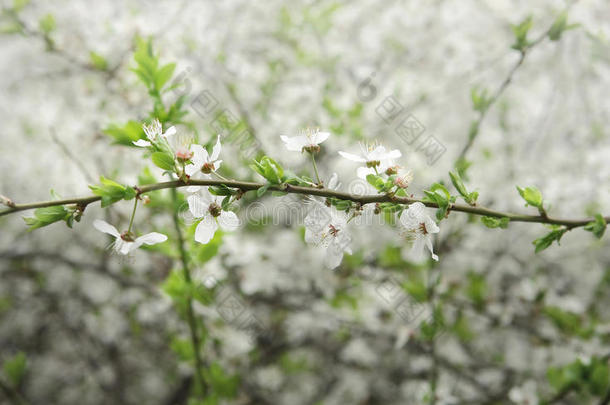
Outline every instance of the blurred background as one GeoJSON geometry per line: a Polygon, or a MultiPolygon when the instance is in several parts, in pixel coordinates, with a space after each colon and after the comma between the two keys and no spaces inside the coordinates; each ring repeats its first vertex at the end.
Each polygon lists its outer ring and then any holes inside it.
{"type": "MultiPolygon", "coordinates": [[[[177,63],[168,101],[183,96],[189,113],[179,131],[191,132],[204,144],[222,135],[224,176],[261,182],[247,165],[251,158],[265,153],[296,173],[309,173],[308,156],[287,152],[278,136],[315,126],[332,133],[317,161],[323,179],[338,172],[343,191],[364,192],[368,186],[356,178],[354,163],[338,157],[337,151],[358,151],[358,142],[379,142],[404,154],[398,163],[415,174],[409,191],[419,197],[432,182],[445,181],[457,163],[482,205],[513,212],[528,212],[514,186],[538,186],[555,217],[580,218],[610,211],[610,6],[606,0],[558,1],[304,1],[78,1],[2,0],[0,19],[0,193],[19,203],[50,199],[50,188],[63,197],[88,195],[101,174],[127,185],[161,179],[161,173],[125,140],[125,122],[146,120],[152,102],[132,70],[136,38],[150,38],[163,63],[177,63]],[[539,40],[525,55],[514,49],[514,26],[531,16],[529,39],[539,40]],[[579,24],[552,41],[546,34],[566,9],[568,24],[579,24]],[[485,113],[473,109],[473,93],[499,96],[485,113]],[[245,140],[235,141],[232,122],[246,130],[245,140]],[[472,145],[467,146],[473,122],[480,128],[472,145]]],[[[434,247],[441,261],[415,265],[405,253],[409,249],[392,224],[359,226],[354,230],[353,253],[333,272],[323,267],[323,252],[303,243],[302,213],[285,209],[303,202],[301,196],[242,200],[238,212],[243,225],[237,233],[221,234],[205,247],[192,242],[192,228],[184,215],[195,282],[212,279],[220,285],[215,304],[195,302],[195,313],[207,327],[202,357],[219,370],[225,391],[205,404],[609,404],[610,252],[607,238],[598,240],[584,230],[569,231],[557,245],[535,255],[532,241],[549,231],[541,224],[513,223],[506,229],[488,229],[476,218],[455,212],[443,223],[434,247]],[[229,318],[219,309],[221,292],[235,298],[243,308],[239,319],[229,318]],[[254,333],[243,325],[243,317],[256,319],[264,333],[254,333]]],[[[72,230],[59,223],[29,233],[19,214],[0,217],[0,398],[7,403],[108,404],[187,404],[194,379],[186,345],[188,330],[169,298],[172,269],[179,267],[178,252],[163,246],[122,261],[107,249],[110,241],[90,225],[97,217],[125,226],[132,206],[124,201],[104,210],[92,204],[72,230]]],[[[174,238],[166,193],[160,193],[136,217],[137,232],[160,231],[174,238]]]]}

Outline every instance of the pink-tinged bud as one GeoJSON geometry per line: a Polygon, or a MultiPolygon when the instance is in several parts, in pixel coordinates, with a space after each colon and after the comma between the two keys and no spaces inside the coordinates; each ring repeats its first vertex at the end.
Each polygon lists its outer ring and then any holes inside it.
{"type": "Polygon", "coordinates": [[[400,188],[404,189],[408,188],[409,185],[413,178],[413,176],[410,171],[405,174],[406,175],[396,177],[394,180],[394,184],[400,188]]]}

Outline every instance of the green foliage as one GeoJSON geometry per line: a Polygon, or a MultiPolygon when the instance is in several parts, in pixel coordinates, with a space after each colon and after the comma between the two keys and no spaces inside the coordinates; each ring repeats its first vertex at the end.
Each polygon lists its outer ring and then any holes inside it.
{"type": "Polygon", "coordinates": [[[108,206],[120,200],[129,200],[135,197],[136,193],[134,188],[123,185],[101,176],[99,185],[90,185],[89,187],[94,194],[101,197],[101,206],[104,207],[108,206]]]}
{"type": "Polygon", "coordinates": [[[51,14],[47,14],[39,20],[39,28],[44,35],[49,35],[56,28],[56,24],[54,16],[51,14]]]}
{"type": "Polygon", "coordinates": [[[556,225],[552,225],[549,233],[544,236],[533,241],[533,243],[535,246],[535,252],[537,253],[548,248],[555,240],[559,245],[560,240],[563,235],[568,229],[564,227],[556,225]]]}
{"type": "Polygon", "coordinates": [[[389,176],[387,180],[378,175],[370,174],[366,178],[367,182],[373,186],[380,193],[388,193],[395,189],[396,185],[394,183],[394,179],[397,177],[394,175],[389,176]]]}
{"type": "Polygon", "coordinates": [[[473,105],[474,110],[484,114],[491,104],[493,100],[492,98],[488,96],[488,93],[486,89],[479,90],[479,89],[475,87],[471,89],[471,98],[473,105]]]}
{"type": "Polygon", "coordinates": [[[428,289],[425,283],[420,277],[414,277],[407,281],[402,284],[403,289],[416,301],[421,303],[426,301],[428,298],[428,289]]]}
{"type": "Polygon", "coordinates": [[[158,167],[164,170],[171,171],[175,170],[175,164],[173,155],[168,152],[164,151],[159,151],[153,153],[151,157],[153,163],[158,167]]]}
{"type": "Polygon", "coordinates": [[[477,310],[482,310],[486,301],[488,292],[487,284],[484,276],[473,272],[468,272],[468,283],[466,287],[466,294],[473,303],[477,310]]]}
{"type": "Polygon", "coordinates": [[[510,218],[506,217],[499,218],[486,216],[482,216],[484,217],[481,217],[481,221],[483,224],[489,228],[500,228],[504,229],[507,228],[510,221],[510,218]]]}
{"type": "Polygon", "coordinates": [[[257,194],[259,197],[263,195],[271,185],[276,185],[280,184],[284,182],[286,178],[284,176],[284,169],[274,160],[268,156],[264,156],[258,161],[254,160],[253,164],[250,165],[251,168],[263,177],[268,181],[267,185],[257,190],[257,194]]]}
{"type": "Polygon", "coordinates": [[[583,321],[579,315],[568,311],[565,311],[557,307],[551,306],[544,307],[544,313],[553,323],[562,332],[572,336],[577,336],[584,339],[587,339],[591,337],[593,333],[593,327],[583,325],[583,321]]]}
{"type": "Polygon", "coordinates": [[[434,183],[429,190],[423,190],[426,195],[422,201],[435,203],[439,206],[436,212],[436,218],[440,221],[448,216],[448,211],[450,207],[456,200],[456,196],[451,196],[449,192],[444,185],[438,183],[434,183]]]}
{"type": "Polygon", "coordinates": [[[564,12],[560,13],[549,30],[548,35],[549,39],[553,41],[558,41],[563,33],[563,32],[579,27],[579,24],[575,24],[567,25],[567,11],[562,11],[564,12]]]}
{"type": "Polygon", "coordinates": [[[17,354],[10,358],[4,361],[3,365],[3,369],[4,373],[10,382],[13,387],[17,387],[20,383],[26,371],[27,362],[26,355],[22,352],[18,352],[17,354]]]}
{"type": "Polygon", "coordinates": [[[459,174],[459,173],[448,172],[450,176],[452,182],[454,186],[467,203],[472,206],[476,205],[476,203],[479,193],[475,191],[473,192],[468,192],[459,174]]]}
{"type": "Polygon", "coordinates": [[[39,208],[34,211],[34,217],[22,217],[26,223],[30,228],[32,230],[46,226],[58,221],[65,220],[69,219],[70,213],[65,207],[60,205],[61,206],[53,206],[49,207],[39,208]]]}
{"type": "Polygon", "coordinates": [[[531,43],[527,38],[528,33],[533,23],[532,18],[533,17],[529,16],[520,23],[516,25],[511,25],[511,27],[515,36],[515,43],[510,47],[516,50],[523,52],[528,48],[531,43]]]}
{"type": "Polygon", "coordinates": [[[542,209],[543,207],[543,201],[541,192],[535,187],[530,187],[522,188],[517,185],[517,189],[520,195],[526,202],[526,206],[528,205],[542,209]]]}
{"type": "Polygon", "coordinates": [[[446,324],[444,316],[441,305],[436,305],[433,309],[431,317],[420,324],[420,329],[422,337],[427,340],[430,341],[434,339],[443,332],[446,324]]]}
{"type": "Polygon", "coordinates": [[[560,392],[571,389],[582,394],[597,396],[604,396],[610,385],[610,372],[608,362],[606,358],[596,356],[587,361],[578,359],[571,363],[564,366],[554,367],[547,368],[547,378],[551,386],[556,392],[560,392]]]}
{"type": "Polygon", "coordinates": [[[25,8],[30,2],[30,0],[14,0],[13,3],[13,9],[15,12],[19,12],[25,8]]]}
{"type": "Polygon", "coordinates": [[[218,363],[214,362],[208,368],[204,370],[204,375],[205,379],[210,386],[211,387],[212,395],[216,395],[223,398],[233,398],[237,393],[237,389],[239,385],[239,375],[229,375],[218,363]]]}
{"type": "Polygon", "coordinates": [[[115,143],[124,145],[129,146],[134,146],[133,142],[145,137],[145,134],[140,123],[136,121],[130,120],[123,127],[113,124],[110,125],[103,130],[104,133],[115,139],[115,143]]]}
{"type": "Polygon", "coordinates": [[[605,218],[599,213],[594,216],[595,220],[591,222],[584,227],[585,230],[593,233],[598,239],[602,238],[605,232],[607,224],[605,218]]]}
{"type": "Polygon", "coordinates": [[[109,70],[108,69],[108,63],[106,59],[104,57],[97,53],[93,51],[91,51],[89,55],[90,62],[91,66],[98,70],[103,71],[109,70]]]}

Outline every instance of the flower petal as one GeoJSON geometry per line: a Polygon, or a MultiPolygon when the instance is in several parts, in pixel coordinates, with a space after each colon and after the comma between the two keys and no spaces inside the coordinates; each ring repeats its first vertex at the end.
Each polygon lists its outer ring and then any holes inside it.
{"type": "Polygon", "coordinates": [[[341,151],[337,152],[343,157],[349,160],[357,162],[366,162],[366,158],[365,160],[363,157],[349,153],[341,151]]]}
{"type": "Polygon", "coordinates": [[[313,142],[317,145],[325,141],[330,135],[330,133],[328,132],[317,132],[314,137],[313,142]]]}
{"type": "Polygon", "coordinates": [[[120,234],[116,228],[110,224],[105,221],[97,219],[93,222],[93,226],[98,230],[104,233],[106,233],[118,238],[120,234]]]}
{"type": "Polygon", "coordinates": [[[362,167],[358,167],[357,170],[357,176],[362,179],[364,179],[366,180],[367,175],[371,174],[375,174],[375,170],[372,168],[362,167]]]}
{"type": "Polygon", "coordinates": [[[215,219],[210,215],[206,215],[202,220],[197,226],[195,232],[195,240],[200,243],[205,244],[211,240],[215,233],[218,228],[218,225],[215,219]]]}
{"type": "Polygon", "coordinates": [[[214,145],[210,159],[212,161],[214,161],[218,158],[221,151],[221,148],[220,135],[218,135],[216,144],[214,145]]]}
{"type": "Polygon", "coordinates": [[[187,200],[191,214],[197,218],[203,217],[207,212],[209,207],[209,203],[206,203],[202,197],[198,195],[191,195],[187,197],[187,200]]]}
{"type": "Polygon", "coordinates": [[[232,231],[236,230],[239,226],[240,222],[238,218],[234,212],[230,211],[222,211],[218,219],[219,224],[222,229],[226,231],[232,231]]]}
{"type": "Polygon", "coordinates": [[[286,144],[286,148],[290,151],[294,151],[301,152],[302,148],[307,145],[308,141],[308,139],[304,136],[288,137],[283,135],[279,138],[286,144]]]}
{"type": "Polygon", "coordinates": [[[151,143],[148,141],[141,139],[138,140],[133,142],[134,145],[140,147],[146,147],[151,146],[151,143]]]}
{"type": "Polygon", "coordinates": [[[163,234],[155,232],[153,232],[141,236],[135,239],[133,248],[132,246],[130,250],[134,250],[143,244],[149,245],[153,245],[159,243],[165,242],[167,240],[167,236],[163,234]]]}

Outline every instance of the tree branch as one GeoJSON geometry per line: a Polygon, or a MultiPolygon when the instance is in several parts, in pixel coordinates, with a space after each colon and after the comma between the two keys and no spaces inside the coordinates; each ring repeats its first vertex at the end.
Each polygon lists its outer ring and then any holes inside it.
{"type": "MultiPolygon", "coordinates": [[[[389,202],[408,205],[419,201],[430,208],[439,208],[436,203],[415,198],[394,196],[382,194],[359,195],[322,188],[297,186],[284,183],[270,186],[268,190],[297,194],[336,198],[342,200],[365,204],[389,202]]],[[[486,207],[457,204],[452,204],[449,210],[483,216],[499,218],[507,217],[512,222],[529,222],[545,224],[562,225],[571,228],[581,227],[593,221],[595,218],[573,219],[565,219],[539,215],[529,215],[498,211],[486,207]]],[[[180,180],[144,185],[138,187],[140,194],[163,189],[174,189],[190,185],[201,186],[225,186],[244,191],[254,191],[266,185],[261,183],[232,180],[209,180],[191,180],[187,183],[180,180]]],[[[8,214],[31,209],[62,205],[77,205],[83,207],[102,199],[98,196],[89,196],[87,197],[55,200],[21,204],[12,203],[10,207],[0,212],[0,217],[8,214]]],[[[605,216],[605,221],[610,223],[610,216],[605,216]]]]}

